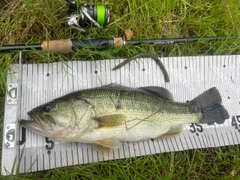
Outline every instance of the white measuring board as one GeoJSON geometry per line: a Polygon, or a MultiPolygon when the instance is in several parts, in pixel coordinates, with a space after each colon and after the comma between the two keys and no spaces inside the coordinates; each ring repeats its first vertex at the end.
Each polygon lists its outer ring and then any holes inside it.
{"type": "Polygon", "coordinates": [[[166,84],[161,70],[151,58],[142,58],[138,59],[140,63],[133,61],[120,69],[115,71],[110,70],[115,66],[124,61],[124,59],[93,61],[70,61],[63,64],[59,62],[48,64],[34,64],[12,65],[12,69],[9,73],[7,81],[14,84],[19,81],[18,90],[18,100],[17,104],[9,104],[6,97],[5,114],[2,162],[2,175],[12,171],[11,170],[15,156],[21,159],[19,171],[21,173],[38,171],[61,167],[94,162],[140,156],[151,154],[192,149],[225,146],[240,144],[240,55],[229,55],[225,56],[210,56],[176,57],[160,58],[170,75],[170,82],[166,84]],[[154,86],[161,86],[166,88],[172,92],[175,101],[181,102],[185,102],[194,98],[206,90],[215,86],[219,91],[222,97],[223,104],[230,114],[230,118],[220,125],[191,124],[183,125],[184,129],[181,134],[170,138],[132,142],[123,142],[121,147],[113,151],[106,156],[102,156],[92,145],[79,143],[68,143],[55,141],[35,134],[28,130],[24,131],[16,122],[20,119],[29,119],[27,112],[33,108],[49,101],[53,99],[64,95],[73,91],[106,85],[112,83],[116,83],[131,87],[154,86]],[[4,137],[9,137],[9,129],[15,124],[16,134],[15,143],[11,144],[11,142],[4,137]],[[22,157],[19,155],[23,152],[22,157]]]}

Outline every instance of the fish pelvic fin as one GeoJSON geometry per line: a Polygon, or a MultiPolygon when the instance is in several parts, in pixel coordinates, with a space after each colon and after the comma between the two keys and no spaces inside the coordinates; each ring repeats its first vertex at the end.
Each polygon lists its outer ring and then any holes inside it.
{"type": "Polygon", "coordinates": [[[120,141],[115,138],[106,138],[104,139],[97,140],[96,139],[95,144],[105,147],[102,149],[111,148],[119,148],[121,145],[120,141]]]}
{"type": "Polygon", "coordinates": [[[126,118],[126,116],[121,114],[115,114],[111,115],[107,115],[98,117],[94,117],[93,119],[98,122],[98,127],[96,128],[100,128],[115,127],[120,126],[124,124],[125,124],[126,118]]]}
{"type": "Polygon", "coordinates": [[[210,125],[215,123],[220,124],[224,123],[225,120],[229,118],[229,114],[227,110],[225,109],[223,105],[221,105],[222,101],[221,96],[219,92],[215,87],[212,88],[204,92],[200,95],[192,100],[191,103],[194,103],[199,107],[202,114],[202,118],[200,119],[199,123],[206,123],[210,125]]]}

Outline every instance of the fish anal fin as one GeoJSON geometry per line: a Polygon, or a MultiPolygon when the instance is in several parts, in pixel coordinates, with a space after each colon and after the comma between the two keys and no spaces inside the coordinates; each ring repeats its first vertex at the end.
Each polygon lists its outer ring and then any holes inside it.
{"type": "Polygon", "coordinates": [[[101,155],[103,155],[104,158],[107,158],[109,153],[111,149],[107,147],[102,146],[98,144],[93,144],[94,148],[99,151],[101,155]]]}
{"type": "Polygon", "coordinates": [[[183,128],[182,126],[173,126],[169,129],[170,130],[166,132],[166,133],[159,136],[154,139],[165,138],[166,138],[174,136],[180,134],[182,132],[183,128]]]}
{"type": "Polygon", "coordinates": [[[97,121],[99,126],[97,127],[100,128],[115,127],[120,126],[124,124],[125,124],[126,118],[126,116],[121,114],[112,114],[114,115],[109,115],[92,118],[96,121],[97,121]]]}
{"type": "Polygon", "coordinates": [[[168,90],[162,87],[154,86],[149,86],[145,87],[142,87],[138,88],[138,89],[150,94],[155,95],[165,100],[168,100],[173,101],[173,97],[171,92],[168,90]]]}
{"type": "Polygon", "coordinates": [[[120,141],[115,138],[107,138],[103,139],[97,140],[96,139],[95,144],[105,147],[104,148],[106,147],[107,148],[119,148],[121,145],[120,141]]]}

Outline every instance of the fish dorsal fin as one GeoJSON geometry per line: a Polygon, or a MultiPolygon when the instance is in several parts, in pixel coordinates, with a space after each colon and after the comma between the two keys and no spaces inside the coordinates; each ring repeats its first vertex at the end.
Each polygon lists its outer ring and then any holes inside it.
{"type": "Polygon", "coordinates": [[[114,89],[120,89],[129,90],[132,89],[130,90],[134,89],[126,86],[124,86],[116,83],[112,83],[110,84],[101,86],[100,88],[114,89]]]}
{"type": "Polygon", "coordinates": [[[126,116],[122,114],[114,114],[112,115],[107,115],[93,118],[94,120],[98,122],[98,127],[96,128],[102,128],[115,127],[125,124],[126,118],[126,116]]]}
{"type": "Polygon", "coordinates": [[[121,145],[120,141],[115,138],[107,138],[103,139],[100,139],[95,141],[95,143],[104,147],[111,148],[119,148],[121,145]]]}
{"type": "Polygon", "coordinates": [[[168,90],[162,87],[154,86],[149,86],[145,87],[141,87],[137,89],[140,90],[141,90],[145,92],[150,94],[155,95],[165,100],[169,100],[173,101],[173,97],[171,92],[168,90]]]}
{"type": "Polygon", "coordinates": [[[151,86],[136,88],[137,89],[133,88],[132,88],[115,83],[113,83],[99,87],[102,88],[114,89],[123,90],[129,90],[134,91],[134,90],[150,94],[157,96],[165,100],[169,100],[173,101],[173,97],[171,92],[168,90],[162,87],[155,86],[151,86]]]}

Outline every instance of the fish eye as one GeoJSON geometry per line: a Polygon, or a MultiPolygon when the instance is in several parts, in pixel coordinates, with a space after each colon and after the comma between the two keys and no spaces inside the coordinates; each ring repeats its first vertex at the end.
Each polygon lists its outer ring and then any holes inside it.
{"type": "Polygon", "coordinates": [[[46,104],[42,106],[42,110],[45,112],[50,112],[52,110],[52,106],[50,104],[46,104]]]}

